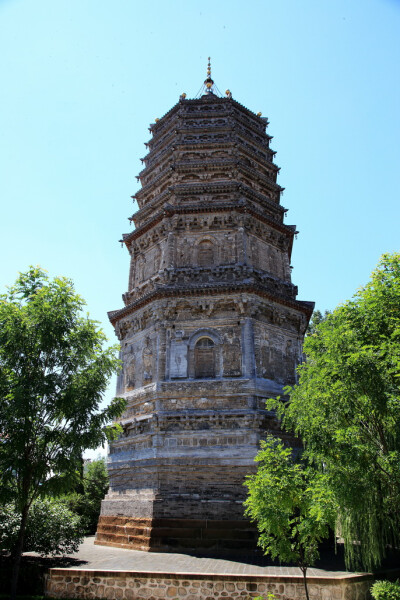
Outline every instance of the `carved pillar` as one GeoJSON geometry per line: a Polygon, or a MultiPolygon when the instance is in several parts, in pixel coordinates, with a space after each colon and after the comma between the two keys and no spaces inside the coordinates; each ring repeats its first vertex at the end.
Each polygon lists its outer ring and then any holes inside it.
{"type": "Polygon", "coordinates": [[[128,291],[131,291],[135,286],[135,273],[136,269],[135,250],[135,244],[133,241],[130,247],[130,255],[131,257],[129,274],[128,291]]]}
{"type": "Polygon", "coordinates": [[[288,255],[284,252],[282,253],[283,269],[283,279],[290,282],[291,280],[291,272],[289,259],[288,255]]]}
{"type": "Polygon", "coordinates": [[[238,257],[238,262],[244,265],[248,265],[247,239],[247,234],[244,227],[242,226],[238,228],[237,244],[238,248],[237,247],[238,253],[237,251],[238,257]]]}
{"type": "MultiPolygon", "coordinates": [[[[125,391],[124,388],[124,373],[122,369],[118,374],[117,376],[116,393],[117,396],[125,391]]],[[[121,362],[123,358],[122,354],[122,350],[120,348],[118,357],[121,362]]]]}
{"type": "Polygon", "coordinates": [[[247,316],[241,319],[242,333],[243,362],[243,377],[253,377],[255,374],[255,358],[254,335],[252,321],[250,317],[247,316]]]}
{"type": "Polygon", "coordinates": [[[166,324],[163,322],[159,322],[156,328],[157,334],[157,363],[156,370],[157,368],[156,378],[157,382],[164,381],[166,374],[166,324]]]}
{"type": "Polygon", "coordinates": [[[167,268],[173,268],[174,266],[174,254],[175,238],[174,234],[171,230],[168,234],[167,242],[166,257],[166,264],[167,268]]]}

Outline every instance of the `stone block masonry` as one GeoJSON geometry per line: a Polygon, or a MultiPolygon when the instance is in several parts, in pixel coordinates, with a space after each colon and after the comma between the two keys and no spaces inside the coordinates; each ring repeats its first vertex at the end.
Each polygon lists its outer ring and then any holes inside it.
{"type": "MultiPolygon", "coordinates": [[[[146,572],[122,571],[98,571],[67,569],[50,569],[46,582],[46,595],[56,598],[65,598],[121,600],[157,600],[162,599],[181,600],[249,600],[260,595],[266,598],[268,593],[273,593],[277,600],[305,600],[303,577],[287,576],[234,575],[146,572]]],[[[311,600],[370,600],[369,590],[373,582],[372,575],[348,575],[337,577],[309,577],[309,594],[311,600]]]]}
{"type": "Polygon", "coordinates": [[[237,521],[225,519],[218,520],[198,519],[137,519],[126,517],[112,517],[102,516],[99,521],[95,544],[145,551],[173,551],[177,548],[192,551],[199,547],[216,552],[225,548],[229,548],[231,552],[242,553],[255,547],[257,539],[257,533],[254,525],[244,520],[237,521]]]}

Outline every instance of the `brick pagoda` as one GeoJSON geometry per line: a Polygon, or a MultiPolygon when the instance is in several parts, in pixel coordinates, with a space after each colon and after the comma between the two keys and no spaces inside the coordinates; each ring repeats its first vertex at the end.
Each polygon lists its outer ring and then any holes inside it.
{"type": "Polygon", "coordinates": [[[103,502],[96,543],[147,550],[190,549],[211,550],[255,547],[254,529],[243,517],[243,507],[246,491],[242,484],[246,475],[254,471],[254,459],[260,440],[269,431],[280,433],[273,415],[265,409],[265,399],[281,394],[283,386],[295,383],[295,368],[301,359],[303,338],[314,304],[297,300],[297,288],[291,281],[290,257],[296,226],[284,224],[285,210],[280,203],[282,189],[277,183],[277,168],[266,129],[269,122],[234,100],[229,91],[221,98],[211,78],[210,66],[201,97],[188,100],[184,94],[168,113],[149,127],[152,136],[139,178],[142,186],[135,196],[139,209],[132,217],[136,229],[122,237],[131,257],[128,290],[123,296],[124,307],[108,313],[120,342],[123,367],[117,383],[117,395],[125,397],[128,405],[122,419],[124,433],[109,449],[110,490],[103,502]]]}

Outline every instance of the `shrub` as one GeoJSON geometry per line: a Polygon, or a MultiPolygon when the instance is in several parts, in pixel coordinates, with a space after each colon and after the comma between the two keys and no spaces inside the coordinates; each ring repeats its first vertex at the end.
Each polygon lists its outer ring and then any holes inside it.
{"type": "MultiPolygon", "coordinates": [[[[78,550],[79,545],[82,541],[80,518],[72,512],[60,502],[54,499],[45,498],[36,500],[32,505],[28,518],[24,544],[24,551],[33,551],[43,555],[58,555],[69,554],[78,550]]],[[[12,551],[16,543],[20,522],[20,518],[12,504],[0,506],[0,541],[2,549],[12,551]]]]}
{"type": "Polygon", "coordinates": [[[393,582],[383,580],[381,581],[376,581],[373,585],[371,589],[371,593],[374,600],[400,600],[400,585],[399,581],[393,582]]]}
{"type": "Polygon", "coordinates": [[[0,507],[0,550],[8,550],[12,548],[16,541],[18,534],[20,523],[20,516],[16,512],[14,506],[11,504],[6,504],[0,507]]]}

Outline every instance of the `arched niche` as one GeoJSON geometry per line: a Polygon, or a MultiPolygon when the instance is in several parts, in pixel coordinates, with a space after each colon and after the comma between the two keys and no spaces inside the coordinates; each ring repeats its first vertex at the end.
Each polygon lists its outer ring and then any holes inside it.
{"type": "Polygon", "coordinates": [[[220,378],[222,375],[222,364],[221,341],[219,334],[209,329],[202,329],[193,334],[189,341],[189,377],[197,379],[209,379],[220,378]]]}

